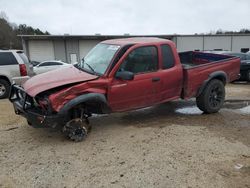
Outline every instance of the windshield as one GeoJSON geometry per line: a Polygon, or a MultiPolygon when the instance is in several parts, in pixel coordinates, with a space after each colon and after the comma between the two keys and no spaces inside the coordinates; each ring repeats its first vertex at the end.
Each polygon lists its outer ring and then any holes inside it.
{"type": "Polygon", "coordinates": [[[89,52],[79,65],[81,67],[79,68],[85,69],[91,72],[99,74],[104,74],[108,67],[113,57],[120,47],[121,46],[116,45],[104,44],[98,44],[89,52]]]}

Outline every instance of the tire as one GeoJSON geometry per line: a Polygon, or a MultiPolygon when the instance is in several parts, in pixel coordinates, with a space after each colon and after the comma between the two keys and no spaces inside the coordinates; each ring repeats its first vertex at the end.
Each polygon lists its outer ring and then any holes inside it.
{"type": "Polygon", "coordinates": [[[199,109],[206,113],[210,114],[211,113],[215,113],[219,111],[223,105],[224,104],[225,96],[225,88],[223,82],[219,80],[215,79],[212,79],[207,85],[203,91],[196,99],[196,103],[199,109]]]}
{"type": "Polygon", "coordinates": [[[9,96],[10,88],[10,83],[7,81],[3,79],[0,79],[0,99],[7,98],[9,96]]]}
{"type": "Polygon", "coordinates": [[[75,142],[80,142],[84,140],[87,136],[91,129],[91,127],[88,122],[83,120],[79,118],[75,118],[77,119],[73,119],[66,123],[65,127],[64,125],[62,132],[63,130],[64,135],[65,135],[71,140],[75,142]]]}

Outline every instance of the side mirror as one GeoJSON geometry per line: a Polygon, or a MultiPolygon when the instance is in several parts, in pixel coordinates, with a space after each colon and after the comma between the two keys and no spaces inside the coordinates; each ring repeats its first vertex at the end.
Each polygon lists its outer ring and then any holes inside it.
{"type": "Polygon", "coordinates": [[[122,80],[133,80],[134,78],[134,73],[127,71],[120,71],[122,72],[117,72],[115,77],[122,80]]]}

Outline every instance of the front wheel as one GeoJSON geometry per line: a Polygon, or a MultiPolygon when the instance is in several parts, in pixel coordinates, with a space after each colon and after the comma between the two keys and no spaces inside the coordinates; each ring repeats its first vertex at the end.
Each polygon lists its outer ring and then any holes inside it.
{"type": "Polygon", "coordinates": [[[77,142],[83,141],[87,136],[90,131],[91,127],[88,122],[84,120],[79,118],[75,118],[67,122],[65,126],[63,128],[63,133],[71,140],[77,142]]]}
{"type": "Polygon", "coordinates": [[[225,96],[225,88],[223,82],[219,80],[215,79],[212,79],[207,85],[203,91],[196,99],[196,101],[198,108],[206,113],[215,113],[219,111],[223,105],[224,104],[225,96]]]}

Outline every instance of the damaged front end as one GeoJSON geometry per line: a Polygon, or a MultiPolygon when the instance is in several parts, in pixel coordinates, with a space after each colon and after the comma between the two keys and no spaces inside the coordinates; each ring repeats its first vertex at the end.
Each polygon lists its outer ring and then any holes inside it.
{"type": "Polygon", "coordinates": [[[30,96],[25,92],[23,88],[16,85],[12,85],[10,94],[9,99],[13,104],[14,108],[16,114],[20,115],[26,118],[29,125],[36,128],[44,128],[48,127],[55,128],[60,128],[64,125],[67,120],[67,114],[58,114],[57,112],[53,112],[49,99],[45,96],[41,97],[35,97],[35,98],[30,96]]]}

